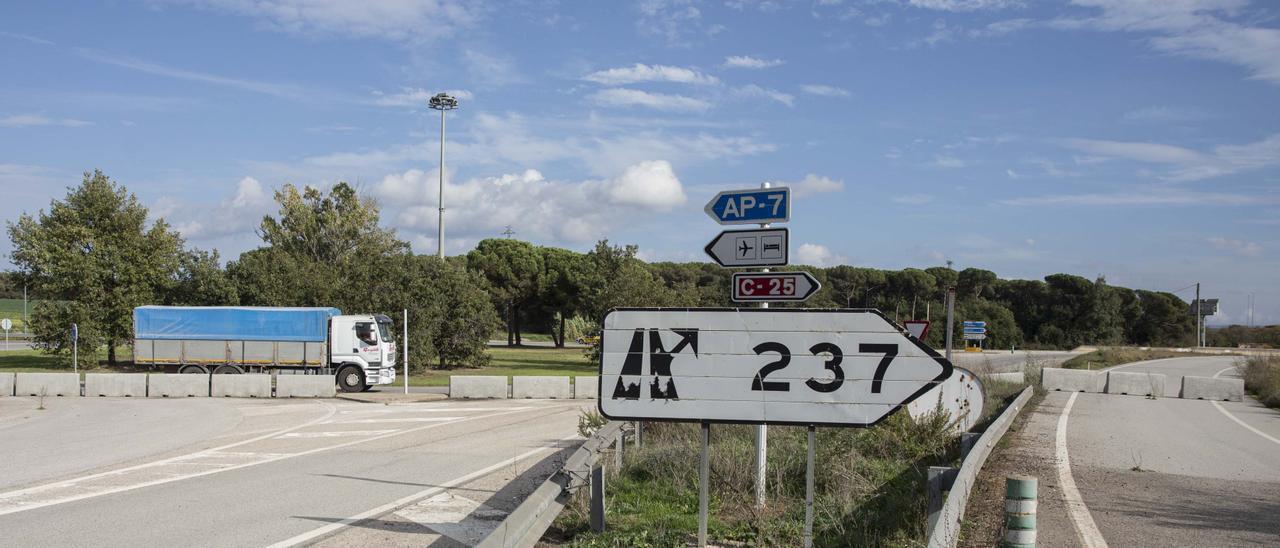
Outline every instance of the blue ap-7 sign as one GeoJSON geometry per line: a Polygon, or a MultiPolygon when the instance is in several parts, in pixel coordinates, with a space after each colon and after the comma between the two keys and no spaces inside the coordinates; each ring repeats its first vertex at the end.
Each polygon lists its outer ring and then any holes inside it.
{"type": "Polygon", "coordinates": [[[775,223],[789,221],[790,213],[790,191],[786,186],[776,188],[726,191],[721,192],[708,202],[704,209],[708,215],[722,225],[775,223]]]}

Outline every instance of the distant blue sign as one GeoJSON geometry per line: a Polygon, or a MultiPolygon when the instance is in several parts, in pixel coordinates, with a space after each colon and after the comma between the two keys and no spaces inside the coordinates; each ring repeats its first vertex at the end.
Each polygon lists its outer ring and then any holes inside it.
{"type": "Polygon", "coordinates": [[[723,191],[716,195],[704,208],[705,212],[721,225],[744,224],[757,224],[783,222],[789,221],[790,213],[790,190],[786,186],[777,188],[723,191]]]}
{"type": "Polygon", "coordinates": [[[71,338],[74,340],[78,340],[78,325],[74,323],[72,324],[71,333],[71,338]]]}
{"type": "Polygon", "coordinates": [[[986,323],[985,321],[963,321],[962,324],[963,327],[985,327],[986,323]]]}
{"type": "Polygon", "coordinates": [[[964,327],[963,332],[967,334],[972,333],[981,334],[986,332],[986,329],[982,327],[964,327]]]}

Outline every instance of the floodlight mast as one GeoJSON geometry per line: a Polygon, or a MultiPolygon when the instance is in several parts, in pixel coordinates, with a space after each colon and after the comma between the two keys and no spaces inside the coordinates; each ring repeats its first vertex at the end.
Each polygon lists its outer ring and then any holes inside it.
{"type": "Polygon", "coordinates": [[[445,210],[443,198],[443,183],[445,168],[445,111],[456,109],[459,105],[457,99],[443,92],[435,95],[429,101],[429,108],[440,111],[441,115],[440,126],[440,151],[439,174],[439,198],[438,221],[438,257],[444,259],[444,235],[445,229],[444,216],[445,210]]]}

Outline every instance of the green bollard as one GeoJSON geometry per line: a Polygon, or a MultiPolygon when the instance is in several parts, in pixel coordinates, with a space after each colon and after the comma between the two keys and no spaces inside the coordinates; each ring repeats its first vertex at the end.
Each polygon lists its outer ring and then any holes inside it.
{"type": "Polygon", "coordinates": [[[1003,546],[1007,548],[1035,548],[1036,538],[1037,478],[1028,476],[1009,476],[1006,481],[1005,518],[1005,530],[1003,546]]]}

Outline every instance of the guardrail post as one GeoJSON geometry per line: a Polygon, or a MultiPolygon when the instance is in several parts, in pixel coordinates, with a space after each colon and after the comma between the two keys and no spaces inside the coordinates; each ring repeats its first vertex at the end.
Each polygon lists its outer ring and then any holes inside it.
{"type": "Polygon", "coordinates": [[[960,439],[960,457],[962,461],[966,458],[977,441],[980,437],[979,433],[966,432],[961,434],[960,439]]]}
{"type": "Polygon", "coordinates": [[[940,518],[944,500],[942,493],[951,489],[958,473],[958,469],[949,467],[932,466],[928,468],[927,485],[927,511],[928,515],[927,530],[932,531],[940,518]]]}
{"type": "Polygon", "coordinates": [[[636,448],[640,447],[642,443],[643,431],[643,421],[635,421],[635,444],[636,448]]]}
{"type": "Polygon", "coordinates": [[[589,521],[591,530],[596,533],[602,533],[605,529],[605,480],[604,467],[597,462],[593,464],[591,469],[590,486],[591,492],[589,521]]]}
{"type": "Polygon", "coordinates": [[[617,470],[621,472],[623,464],[623,456],[625,441],[625,434],[624,430],[620,428],[616,436],[615,443],[615,465],[617,470]]]}
{"type": "Polygon", "coordinates": [[[1011,548],[1035,548],[1036,538],[1037,478],[1028,476],[1009,476],[1006,481],[1005,516],[1005,531],[1003,547],[1011,548]]]}

